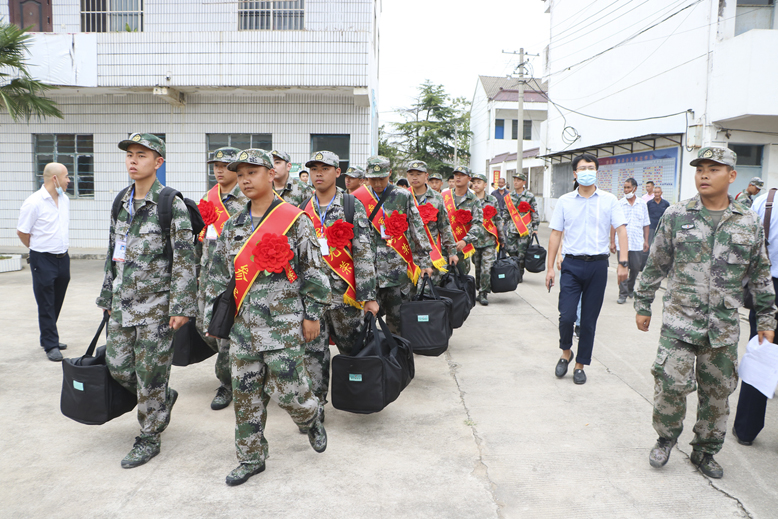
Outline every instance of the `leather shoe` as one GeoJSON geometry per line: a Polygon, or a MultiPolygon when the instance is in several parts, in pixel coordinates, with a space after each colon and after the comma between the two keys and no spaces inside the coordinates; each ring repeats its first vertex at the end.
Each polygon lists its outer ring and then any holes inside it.
{"type": "Polygon", "coordinates": [[[586,376],[583,369],[575,369],[574,371],[573,380],[575,384],[581,385],[585,383],[586,383],[586,376]]]}
{"type": "Polygon", "coordinates": [[[59,349],[60,348],[53,348],[47,351],[46,350],[46,355],[49,360],[52,361],[57,362],[61,362],[63,359],[63,357],[59,349]]]}
{"type": "Polygon", "coordinates": [[[566,375],[568,369],[569,363],[573,361],[574,356],[571,350],[571,356],[569,360],[565,359],[564,357],[560,358],[557,364],[555,369],[555,373],[556,377],[560,378],[566,375]]]}
{"type": "Polygon", "coordinates": [[[735,438],[738,442],[740,444],[746,446],[751,446],[753,443],[753,441],[747,441],[741,440],[738,436],[734,426],[733,425],[732,433],[735,438]]]}
{"type": "Polygon", "coordinates": [[[61,350],[66,350],[67,348],[67,344],[62,343],[58,343],[58,348],[61,350]]]}

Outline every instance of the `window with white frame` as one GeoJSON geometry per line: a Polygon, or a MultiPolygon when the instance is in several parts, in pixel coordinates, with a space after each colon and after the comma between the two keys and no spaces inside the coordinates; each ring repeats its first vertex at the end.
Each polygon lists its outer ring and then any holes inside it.
{"type": "Polygon", "coordinates": [[[305,0],[269,1],[248,1],[240,0],[238,6],[239,30],[304,30],[305,0]]]}
{"type": "Polygon", "coordinates": [[[66,191],[71,198],[94,199],[94,178],[93,135],[73,134],[34,134],[33,139],[35,175],[35,184],[39,189],[43,183],[43,171],[46,165],[52,162],[62,163],[67,169],[71,180],[66,191]]]}
{"type": "Polygon", "coordinates": [[[143,0],[81,0],[81,32],[143,32],[143,0]]]}
{"type": "MultiPolygon", "coordinates": [[[[206,158],[215,150],[223,147],[233,147],[242,150],[250,148],[257,148],[272,151],[272,134],[206,134],[207,147],[206,158]]],[[[213,170],[213,164],[207,164],[208,186],[209,189],[215,185],[216,181],[213,170]]]]}

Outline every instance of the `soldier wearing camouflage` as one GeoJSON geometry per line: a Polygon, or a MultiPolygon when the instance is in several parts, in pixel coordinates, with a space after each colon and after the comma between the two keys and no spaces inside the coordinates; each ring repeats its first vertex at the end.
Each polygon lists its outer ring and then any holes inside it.
{"type": "Polygon", "coordinates": [[[533,234],[536,234],[539,226],[539,216],[537,210],[537,202],[534,194],[527,190],[524,184],[526,181],[526,175],[522,174],[514,174],[514,186],[518,186],[515,191],[510,194],[511,199],[517,209],[521,202],[526,201],[532,207],[531,218],[530,233],[526,236],[522,237],[510,216],[506,214],[505,226],[506,236],[505,249],[508,254],[517,258],[522,272],[524,271],[524,259],[533,234]]]}
{"type": "Polygon", "coordinates": [[[488,179],[484,173],[475,173],[472,178],[474,186],[474,192],[481,205],[482,212],[487,205],[492,206],[496,212],[492,219],[498,234],[497,239],[484,228],[483,238],[474,243],[475,252],[472,257],[475,270],[476,285],[479,291],[478,301],[483,305],[488,304],[487,294],[491,293],[491,270],[497,258],[497,246],[505,241],[502,216],[499,203],[495,197],[486,193],[488,179]]]}
{"type": "Polygon", "coordinates": [[[745,189],[736,195],[735,200],[742,205],[750,209],[753,204],[755,198],[764,186],[764,181],[759,177],[753,177],[750,181],[746,189],[745,189]]]}
{"type": "MultiPolygon", "coordinates": [[[[729,205],[722,212],[706,209],[699,194],[693,198],[670,206],[659,223],[646,267],[640,276],[634,306],[640,328],[641,316],[652,316],[651,304],[662,280],[667,277],[667,287],[663,300],[663,316],[659,348],[651,371],[655,379],[653,425],[660,438],[649,460],[655,468],[664,464],[671,448],[681,433],[686,409],[686,396],[697,388],[699,403],[693,444],[695,464],[705,463],[704,458],[720,451],[724,441],[729,410],[728,398],[737,386],[737,348],[740,335],[738,308],[743,305],[743,285],[745,281],[754,298],[759,330],[774,330],[775,298],[770,275],[770,265],[765,249],[763,229],[758,215],[729,198],[729,205]]],[[[707,161],[734,167],[734,153],[723,148],[703,148],[691,165],[697,167],[707,161]]],[[[721,477],[721,468],[715,465],[720,473],[702,471],[712,477],[721,477]]],[[[716,463],[709,458],[708,467],[716,463]]]]}
{"type": "Polygon", "coordinates": [[[313,188],[310,184],[302,182],[298,179],[290,178],[291,164],[291,160],[288,154],[282,151],[274,150],[270,153],[273,159],[273,166],[276,171],[273,188],[278,197],[291,204],[297,206],[303,201],[308,199],[313,194],[313,188]]]}
{"type": "MultiPolygon", "coordinates": [[[[471,220],[470,227],[467,234],[462,240],[467,244],[471,244],[475,247],[477,243],[484,242],[487,238],[483,235],[487,234],[483,226],[483,216],[482,205],[480,201],[472,191],[465,187],[466,190],[464,195],[457,195],[456,191],[452,189],[452,193],[457,211],[462,209],[471,211],[471,220]]],[[[470,259],[464,257],[463,252],[458,252],[459,260],[457,266],[462,274],[468,274],[470,270],[470,259]]],[[[452,174],[460,173],[468,178],[468,184],[471,177],[472,179],[472,173],[470,169],[461,165],[453,170],[452,174]]]]}
{"type": "Polygon", "coordinates": [[[441,174],[437,172],[431,172],[428,176],[428,184],[435,192],[440,193],[442,192],[443,183],[443,179],[441,174]]]}
{"type": "Polygon", "coordinates": [[[151,134],[135,134],[118,146],[127,152],[127,167],[136,182],[123,196],[117,219],[110,222],[109,239],[102,290],[96,302],[97,306],[111,312],[106,349],[106,363],[113,378],[138,397],[138,416],[141,432],[131,452],[122,462],[123,467],[130,468],[144,463],[159,452],[160,435],[170,423],[170,412],[178,393],[168,387],[173,353],[172,345],[173,329],[170,324],[177,320],[179,326],[197,314],[196,270],[192,228],[188,211],[182,200],[174,197],[170,236],[164,236],[159,219],[157,206],[162,185],[156,178],[156,169],[164,162],[147,152],[151,149],[164,159],[165,143],[151,134]],[[149,189],[142,198],[136,198],[144,189],[149,189]]]}
{"type": "Polygon", "coordinates": [[[344,181],[346,189],[346,192],[351,194],[364,184],[365,180],[365,173],[364,169],[358,166],[350,166],[344,174],[345,178],[344,181]]]}

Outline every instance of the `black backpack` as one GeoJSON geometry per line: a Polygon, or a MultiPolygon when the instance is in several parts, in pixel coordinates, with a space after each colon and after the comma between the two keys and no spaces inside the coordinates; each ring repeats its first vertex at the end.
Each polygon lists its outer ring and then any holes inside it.
{"type": "MultiPolygon", "coordinates": [[[[356,199],[354,195],[344,193],[343,196],[344,200],[343,205],[345,218],[348,223],[353,224],[353,220],[355,211],[355,201],[356,199]]],[[[304,211],[308,204],[312,198],[312,195],[302,202],[298,207],[304,211]]]]}

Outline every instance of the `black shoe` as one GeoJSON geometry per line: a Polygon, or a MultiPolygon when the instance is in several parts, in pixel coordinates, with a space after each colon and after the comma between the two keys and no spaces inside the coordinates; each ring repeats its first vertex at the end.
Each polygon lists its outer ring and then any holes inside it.
{"type": "Polygon", "coordinates": [[[723,477],[723,469],[714,459],[712,454],[706,453],[700,451],[694,450],[690,458],[692,463],[705,475],[714,479],[719,479],[723,477]]]}
{"type": "Polygon", "coordinates": [[[735,438],[738,442],[740,444],[746,446],[751,446],[753,443],[753,441],[745,441],[740,439],[737,434],[735,427],[733,425],[732,433],[735,438]]]}
{"type": "Polygon", "coordinates": [[[225,481],[228,486],[236,486],[244,483],[252,476],[260,473],[265,470],[265,465],[263,461],[262,463],[256,464],[241,463],[237,468],[232,470],[227,476],[225,481]]]}
{"type": "Polygon", "coordinates": [[[61,350],[66,350],[67,348],[67,344],[62,343],[58,343],[58,348],[61,350]]]}
{"type": "Polygon", "coordinates": [[[574,371],[573,380],[575,384],[581,385],[586,383],[586,376],[583,369],[575,369],[574,371]]]}
{"type": "Polygon", "coordinates": [[[52,361],[57,362],[61,362],[63,359],[63,357],[59,349],[60,348],[53,348],[47,351],[46,350],[46,355],[49,360],[52,361]]]}
{"type": "Polygon", "coordinates": [[[571,350],[571,356],[569,360],[565,359],[564,357],[560,358],[556,366],[555,371],[555,375],[559,378],[564,377],[566,374],[568,369],[569,363],[573,361],[574,356],[571,350]]]}
{"type": "Polygon", "coordinates": [[[651,451],[649,455],[649,461],[651,466],[657,468],[663,467],[667,462],[672,450],[676,443],[676,440],[672,440],[660,437],[651,451]]]}
{"type": "Polygon", "coordinates": [[[307,432],[310,444],[317,453],[321,453],[325,451],[327,446],[327,435],[324,427],[319,417],[317,417],[313,424],[310,427],[307,432]]]}

